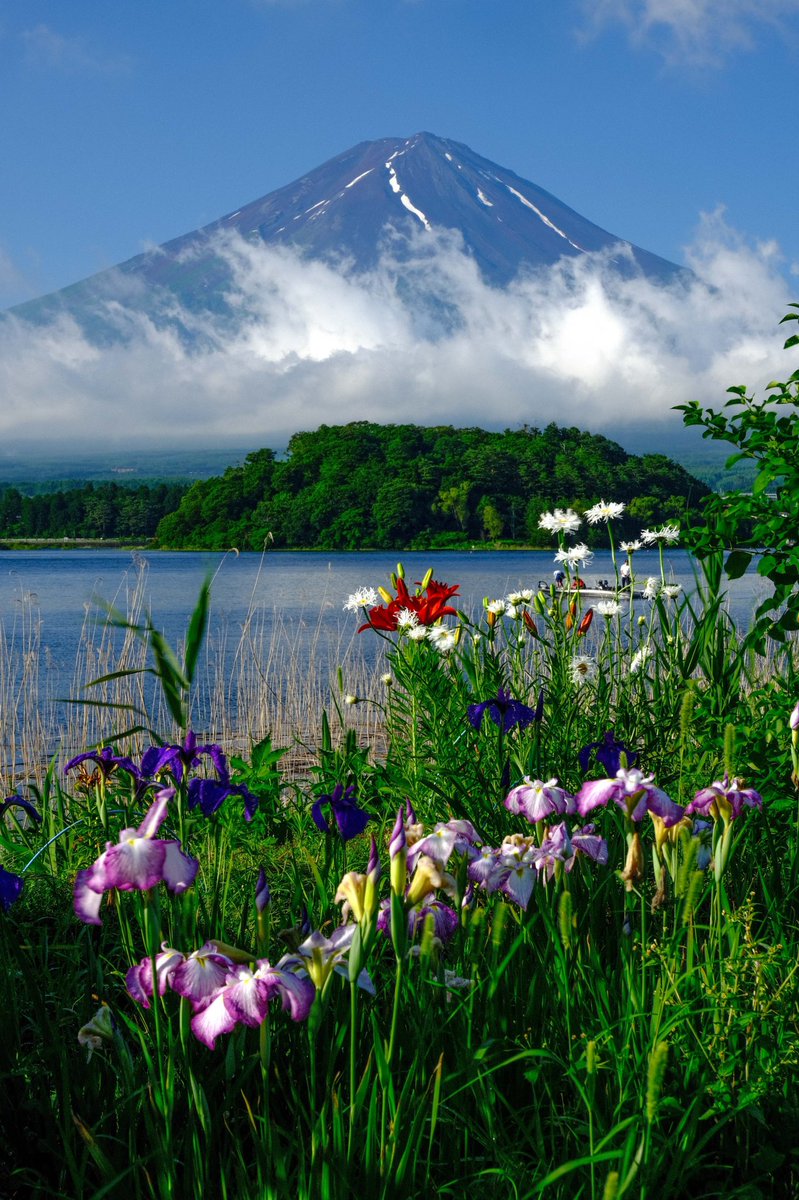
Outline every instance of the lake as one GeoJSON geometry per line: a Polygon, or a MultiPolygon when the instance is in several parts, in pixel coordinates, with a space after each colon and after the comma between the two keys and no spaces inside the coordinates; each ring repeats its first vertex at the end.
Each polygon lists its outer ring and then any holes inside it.
{"type": "MultiPolygon", "coordinates": [[[[330,671],[346,664],[345,689],[355,691],[374,670],[384,643],[372,635],[357,636],[358,617],[342,608],[348,596],[362,586],[387,586],[398,557],[393,552],[227,554],[154,552],[111,550],[0,551],[0,612],[5,652],[0,668],[1,732],[13,764],[28,753],[18,726],[32,721],[35,707],[41,724],[35,736],[55,750],[54,741],[74,749],[106,735],[97,712],[85,711],[77,725],[74,708],[67,719],[61,701],[65,696],[96,695],[82,691],[81,684],[115,666],[123,638],[121,631],[103,635],[103,611],[93,602],[97,597],[125,612],[150,610],[155,624],[175,647],[182,640],[203,579],[213,574],[209,639],[201,667],[203,681],[198,727],[225,731],[246,709],[248,732],[256,736],[277,725],[307,728],[329,702],[330,671]]],[[[401,553],[409,583],[421,579],[431,566],[436,579],[461,586],[457,606],[476,616],[485,596],[500,598],[509,591],[552,580],[553,551],[401,553]]],[[[729,611],[740,627],[748,624],[756,602],[768,592],[757,574],[729,583],[729,611]]],[[[695,585],[692,559],[685,551],[673,550],[666,554],[666,576],[690,594],[695,585]]],[[[614,574],[609,552],[598,552],[583,576],[588,584],[614,574]]],[[[657,551],[639,551],[635,557],[637,581],[660,574],[657,551]]]]}
{"type": "MultiPolygon", "coordinates": [[[[137,584],[139,569],[145,567],[147,598],[155,621],[171,638],[183,631],[203,580],[213,574],[212,606],[215,622],[242,623],[253,605],[267,613],[279,613],[283,622],[301,628],[321,621],[338,632],[353,630],[356,619],[342,610],[347,596],[361,586],[390,586],[388,578],[397,561],[396,552],[272,552],[265,554],[178,553],[154,551],[141,554],[117,549],[9,551],[0,553],[0,618],[6,627],[23,605],[31,603],[38,612],[44,641],[57,657],[75,645],[94,596],[122,607],[137,584]]],[[[555,565],[551,551],[448,552],[400,553],[408,581],[420,580],[430,566],[436,579],[460,584],[461,607],[472,612],[480,607],[483,596],[500,597],[516,587],[536,587],[540,579],[549,582],[555,565]]],[[[741,626],[748,622],[756,602],[766,594],[766,586],[756,574],[728,583],[729,611],[741,626]]],[[[688,553],[674,549],[666,554],[666,577],[690,592],[694,587],[694,564],[688,553]]],[[[614,575],[609,552],[598,552],[584,577],[588,583],[614,575]]],[[[634,556],[638,581],[659,573],[657,551],[640,551],[634,556]]]]}

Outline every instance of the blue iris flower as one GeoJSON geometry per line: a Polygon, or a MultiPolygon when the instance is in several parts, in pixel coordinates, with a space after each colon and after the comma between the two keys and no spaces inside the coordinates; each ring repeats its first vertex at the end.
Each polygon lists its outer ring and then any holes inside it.
{"type": "Polygon", "coordinates": [[[504,689],[500,688],[495,698],[468,707],[468,720],[475,729],[480,730],[484,716],[488,714],[493,723],[506,732],[517,726],[522,730],[535,721],[541,719],[543,712],[543,693],[541,691],[535,710],[519,701],[512,698],[504,689]]]}
{"type": "Polygon", "coordinates": [[[337,784],[330,795],[324,794],[317,799],[312,808],[312,818],[321,832],[326,833],[331,832],[332,826],[322,811],[323,807],[328,807],[336,823],[342,841],[346,842],[363,832],[368,821],[374,816],[358,806],[355,797],[353,784],[345,789],[342,784],[337,784]]]}
{"type": "Polygon", "coordinates": [[[607,776],[613,777],[623,765],[629,768],[636,765],[639,755],[615,737],[613,730],[607,730],[601,740],[587,744],[580,751],[578,757],[580,768],[584,774],[588,771],[592,757],[604,768],[607,776]],[[625,761],[622,765],[622,755],[626,756],[625,761]]]}
{"type": "Polygon", "coordinates": [[[4,912],[8,912],[12,906],[20,897],[25,883],[22,878],[0,867],[0,905],[4,912]]]}

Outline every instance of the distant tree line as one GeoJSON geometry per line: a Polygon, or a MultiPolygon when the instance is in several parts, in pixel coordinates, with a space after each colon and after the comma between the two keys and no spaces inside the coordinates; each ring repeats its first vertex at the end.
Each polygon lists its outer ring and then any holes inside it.
{"type": "Polygon", "coordinates": [[[125,486],[114,483],[88,484],[84,486],[69,488],[46,494],[26,495],[16,488],[10,487],[0,490],[0,538],[34,538],[151,539],[164,516],[176,509],[186,489],[186,484],[167,484],[125,486]]]}
{"type": "MultiPolygon", "coordinates": [[[[541,513],[557,505],[584,509],[600,499],[626,502],[627,510],[619,529],[620,536],[634,537],[642,527],[679,518],[710,490],[662,454],[633,456],[605,437],[555,425],[498,432],[446,426],[382,425],[362,421],[294,434],[282,459],[269,449],[258,450],[220,476],[194,483],[158,527],[155,539],[163,547],[260,550],[267,541],[274,546],[347,550],[363,548],[439,548],[504,541],[543,545],[550,543],[537,527],[541,513]]],[[[599,544],[603,529],[585,529],[586,540],[599,544]]]]}

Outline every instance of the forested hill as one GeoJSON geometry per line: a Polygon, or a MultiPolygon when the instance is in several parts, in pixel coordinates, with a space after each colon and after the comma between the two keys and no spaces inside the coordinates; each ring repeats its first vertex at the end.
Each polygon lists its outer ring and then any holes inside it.
{"type": "MultiPolygon", "coordinates": [[[[454,547],[501,540],[544,545],[538,525],[539,514],[556,505],[583,509],[601,499],[627,502],[621,535],[635,536],[643,526],[679,517],[709,489],[663,455],[632,456],[607,438],[552,424],[542,430],[527,427],[502,433],[445,426],[381,425],[361,421],[294,434],[282,460],[269,448],[249,454],[242,465],[190,486],[176,511],[163,517],[155,538],[163,548],[261,549],[267,541],[278,547],[337,549],[454,547]]],[[[586,536],[602,537],[600,530],[586,530],[586,536]]]]}
{"type": "Polygon", "coordinates": [[[175,509],[186,489],[186,485],[177,483],[125,486],[114,483],[88,483],[78,487],[66,487],[29,496],[15,487],[0,487],[0,539],[98,539],[145,540],[151,538],[163,516],[175,509]]]}

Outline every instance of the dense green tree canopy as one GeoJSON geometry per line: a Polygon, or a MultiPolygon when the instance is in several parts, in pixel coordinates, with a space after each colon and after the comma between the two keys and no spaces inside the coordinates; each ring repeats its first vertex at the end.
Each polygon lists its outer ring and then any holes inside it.
{"type": "MultiPolygon", "coordinates": [[[[281,461],[268,448],[249,455],[241,466],[231,467],[222,476],[194,483],[176,510],[161,521],[157,533],[158,544],[168,547],[261,549],[268,539],[274,546],[335,549],[433,547],[507,540],[546,545],[537,526],[540,513],[556,505],[583,509],[604,498],[637,505],[621,533],[634,536],[643,524],[678,519],[709,490],[664,455],[632,456],[607,438],[556,425],[499,432],[443,426],[381,425],[360,421],[294,434],[281,461]]],[[[603,531],[596,529],[586,535],[600,540],[603,531]]]]}
{"type": "Polygon", "coordinates": [[[16,488],[0,489],[0,537],[25,539],[66,538],[97,538],[135,540],[151,538],[163,516],[175,509],[186,489],[182,484],[160,484],[129,487],[113,483],[90,484],[29,497],[16,488]]]}

